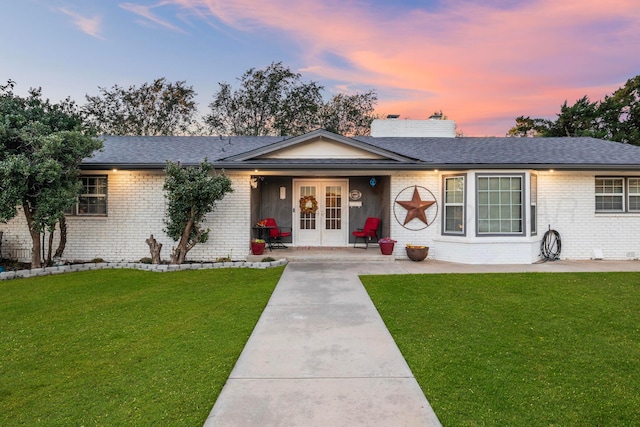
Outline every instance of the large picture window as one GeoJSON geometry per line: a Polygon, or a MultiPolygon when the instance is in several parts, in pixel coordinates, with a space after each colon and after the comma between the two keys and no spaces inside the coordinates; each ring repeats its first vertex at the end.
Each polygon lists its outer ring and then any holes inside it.
{"type": "Polygon", "coordinates": [[[444,234],[451,234],[464,235],[466,231],[465,228],[465,211],[464,207],[465,199],[465,176],[451,176],[444,178],[444,205],[443,226],[444,234]]]}
{"type": "Polygon", "coordinates": [[[520,235],[524,234],[524,217],[523,204],[524,196],[523,187],[524,175],[478,175],[476,184],[477,190],[477,231],[478,235],[501,234],[520,235]]]}
{"type": "Polygon", "coordinates": [[[84,176],[80,178],[82,187],[77,204],[67,213],[72,215],[87,216],[103,216],[107,215],[107,176],[84,176]]]}

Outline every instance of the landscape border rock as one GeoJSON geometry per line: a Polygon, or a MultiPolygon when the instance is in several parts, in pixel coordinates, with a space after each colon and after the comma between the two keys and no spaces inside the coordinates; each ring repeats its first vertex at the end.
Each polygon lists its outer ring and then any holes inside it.
{"type": "Polygon", "coordinates": [[[5,271],[0,274],[0,281],[19,278],[36,277],[73,272],[106,269],[134,269],[155,272],[169,272],[185,270],[226,268],[245,268],[264,269],[282,266],[287,264],[286,258],[269,262],[253,262],[243,261],[200,263],[170,264],[153,264],[122,262],[106,263],[89,263],[64,265],[33,269],[10,271],[5,271]]]}

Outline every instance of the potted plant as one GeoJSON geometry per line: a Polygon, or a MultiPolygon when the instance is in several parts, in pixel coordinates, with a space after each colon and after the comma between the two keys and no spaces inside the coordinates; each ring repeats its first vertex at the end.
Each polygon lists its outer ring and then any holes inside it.
{"type": "Polygon", "coordinates": [[[396,241],[388,237],[384,237],[386,238],[379,239],[378,243],[382,254],[385,255],[392,255],[396,241]]]}
{"type": "Polygon", "coordinates": [[[264,251],[265,247],[265,240],[261,239],[254,239],[252,240],[251,241],[251,250],[253,255],[262,255],[264,251]]]}
{"type": "Polygon", "coordinates": [[[413,261],[421,261],[425,259],[428,255],[429,247],[422,245],[418,245],[406,244],[406,252],[409,259],[413,261]]]}

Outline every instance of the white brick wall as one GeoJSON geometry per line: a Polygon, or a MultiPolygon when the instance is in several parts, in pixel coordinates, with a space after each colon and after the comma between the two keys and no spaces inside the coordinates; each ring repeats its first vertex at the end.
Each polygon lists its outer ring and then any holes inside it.
{"type": "Polygon", "coordinates": [[[561,236],[562,248],[561,259],[593,259],[595,249],[603,250],[604,259],[619,260],[640,258],[640,213],[608,214],[595,212],[595,176],[638,176],[637,172],[622,173],[560,172],[541,172],[538,177],[539,199],[539,233],[540,239],[549,226],[559,232],[561,236]]]}
{"type": "MultiPolygon", "coordinates": [[[[175,243],[164,233],[165,203],[163,192],[164,174],[160,172],[110,171],[108,175],[108,217],[67,216],[68,238],[64,258],[70,260],[89,260],[99,257],[109,262],[134,261],[150,256],[149,248],[145,241],[151,234],[163,245],[161,256],[163,260],[168,260],[175,243]]],[[[211,229],[208,243],[196,245],[187,255],[188,260],[211,261],[217,258],[230,256],[236,259],[244,259],[249,251],[250,230],[249,187],[249,174],[229,173],[234,191],[218,202],[216,210],[208,216],[205,225],[211,229]]],[[[0,227],[5,233],[2,249],[2,255],[29,261],[31,244],[23,212],[9,223],[0,227]]],[[[58,239],[53,243],[56,248],[58,239]]]]}
{"type": "MultiPolygon", "coordinates": [[[[538,234],[530,237],[527,223],[527,236],[507,237],[475,237],[475,173],[481,171],[467,171],[467,236],[441,236],[442,213],[442,176],[461,172],[397,172],[391,178],[390,223],[391,237],[398,241],[393,254],[398,258],[407,258],[404,247],[408,243],[430,246],[429,258],[466,263],[531,263],[539,259],[540,242],[549,225],[560,233],[562,241],[561,259],[592,259],[596,248],[603,251],[604,259],[640,259],[640,214],[595,214],[595,176],[632,176],[633,173],[557,172],[538,172],[538,234]],[[405,190],[400,200],[410,200],[415,185],[430,189],[438,203],[437,218],[429,227],[416,231],[402,227],[406,211],[395,204],[395,198],[401,191],[405,190]]],[[[88,260],[98,257],[110,262],[133,261],[149,256],[149,249],[145,241],[151,233],[163,245],[162,258],[167,260],[175,243],[163,233],[164,199],[162,190],[164,175],[160,172],[138,172],[121,171],[107,173],[109,190],[108,218],[68,217],[69,232],[65,258],[69,260],[88,260]]],[[[234,191],[219,202],[215,211],[207,217],[207,225],[211,230],[209,242],[197,245],[188,255],[187,259],[207,261],[229,256],[235,259],[244,259],[249,252],[250,228],[250,173],[233,172],[228,174],[232,180],[234,191]]],[[[5,232],[2,247],[2,256],[29,261],[31,244],[23,213],[7,224],[0,224],[0,230],[5,232]]],[[[421,229],[421,223],[415,220],[406,226],[421,229]]],[[[436,210],[433,206],[426,211],[430,221],[436,210]]],[[[420,188],[421,199],[429,199],[430,195],[420,188]]]]}
{"type": "MultiPolygon", "coordinates": [[[[421,172],[417,173],[402,173],[394,174],[391,179],[391,196],[390,205],[391,238],[397,241],[394,250],[394,255],[398,258],[406,258],[405,244],[425,245],[430,247],[429,258],[433,258],[437,251],[434,244],[440,230],[441,200],[440,175],[435,172],[421,172]],[[420,230],[424,225],[421,221],[414,219],[404,227],[401,223],[403,223],[406,215],[406,210],[395,203],[397,195],[402,192],[398,200],[405,201],[411,200],[413,193],[413,189],[415,185],[431,190],[438,203],[437,219],[428,227],[420,230]]],[[[422,200],[431,200],[432,196],[422,188],[418,188],[422,200]]],[[[436,210],[434,205],[426,210],[428,222],[432,220],[436,210]]]]}

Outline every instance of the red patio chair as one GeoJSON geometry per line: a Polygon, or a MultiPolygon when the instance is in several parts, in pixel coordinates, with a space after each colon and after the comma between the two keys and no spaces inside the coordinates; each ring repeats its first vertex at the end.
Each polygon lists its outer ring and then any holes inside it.
{"type": "MultiPolygon", "coordinates": [[[[265,218],[265,227],[273,227],[269,229],[269,240],[270,248],[281,248],[285,249],[287,248],[282,241],[283,238],[292,236],[292,231],[283,231],[277,224],[274,218],[265,218]]],[[[289,230],[291,228],[286,228],[289,230]]]]}
{"type": "Polygon", "coordinates": [[[362,238],[366,246],[362,249],[368,249],[368,242],[371,238],[375,238],[376,242],[378,240],[377,233],[379,226],[380,222],[380,218],[374,217],[369,217],[366,221],[364,227],[351,233],[356,237],[354,244],[354,248],[358,247],[357,246],[358,239],[362,238]]]}

